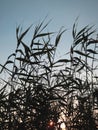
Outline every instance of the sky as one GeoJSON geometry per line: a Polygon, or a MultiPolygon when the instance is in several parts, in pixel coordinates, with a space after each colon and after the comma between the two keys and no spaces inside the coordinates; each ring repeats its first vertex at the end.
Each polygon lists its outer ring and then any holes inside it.
{"type": "Polygon", "coordinates": [[[65,26],[63,27],[68,30],[64,33],[63,39],[61,42],[61,47],[59,47],[59,51],[62,56],[61,52],[62,53],[65,53],[65,51],[72,43],[72,35],[71,33],[73,24],[74,24],[76,18],[79,16],[78,23],[79,25],[77,26],[81,27],[84,26],[88,24],[92,25],[93,23],[98,29],[98,0],[0,0],[0,64],[3,64],[6,60],[9,55],[14,52],[16,45],[16,28],[19,24],[20,25],[22,26],[24,30],[32,24],[33,24],[33,27],[40,22],[47,16],[46,21],[52,20],[48,27],[49,30],[52,31],[57,31],[61,28],[59,27],[65,26]]]}

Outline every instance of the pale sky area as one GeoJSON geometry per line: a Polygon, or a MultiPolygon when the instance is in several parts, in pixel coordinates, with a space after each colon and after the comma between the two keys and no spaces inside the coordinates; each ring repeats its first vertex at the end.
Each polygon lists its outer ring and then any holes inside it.
{"type": "Polygon", "coordinates": [[[9,55],[15,50],[16,44],[16,38],[15,31],[17,26],[20,25],[24,28],[22,29],[26,29],[29,25],[34,24],[33,27],[38,23],[41,22],[48,14],[46,21],[52,20],[48,27],[49,31],[58,31],[62,25],[63,26],[67,29],[67,32],[63,35],[63,39],[61,44],[61,48],[59,48],[59,52],[63,52],[64,53],[67,47],[71,45],[71,41],[72,37],[71,33],[73,24],[74,23],[76,18],[79,16],[79,18],[78,22],[81,27],[86,25],[88,24],[92,25],[93,23],[97,29],[98,27],[98,0],[0,0],[0,63],[4,63],[9,55]]]}

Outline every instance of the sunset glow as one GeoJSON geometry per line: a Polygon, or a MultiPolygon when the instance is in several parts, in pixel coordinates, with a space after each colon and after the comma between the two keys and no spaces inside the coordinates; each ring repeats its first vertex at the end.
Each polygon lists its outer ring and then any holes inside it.
{"type": "Polygon", "coordinates": [[[52,121],[50,121],[49,125],[52,126],[54,125],[54,122],[52,121]]]}

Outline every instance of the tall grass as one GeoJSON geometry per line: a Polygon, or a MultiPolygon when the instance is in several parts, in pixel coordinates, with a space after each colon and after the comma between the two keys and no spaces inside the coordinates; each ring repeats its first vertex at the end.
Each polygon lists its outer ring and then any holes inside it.
{"type": "Polygon", "coordinates": [[[98,117],[97,113],[98,105],[98,90],[97,83],[98,85],[97,69],[98,65],[97,64],[98,58],[97,60],[98,48],[98,40],[93,38],[93,35],[96,35],[94,29],[88,25],[83,28],[78,32],[77,29],[76,22],[73,26],[72,32],[73,38],[73,43],[70,48],[69,53],[69,58],[57,60],[55,57],[58,45],[60,42],[61,37],[65,30],[60,30],[56,36],[54,32],[46,32],[45,30],[49,24],[45,24],[44,24],[43,20],[39,25],[36,26],[31,39],[31,43],[28,45],[24,40],[28,32],[31,28],[31,26],[22,33],[20,27],[17,27],[16,30],[17,46],[14,53],[10,55],[4,65],[0,65],[2,67],[1,72],[2,73],[6,71],[9,76],[9,80],[7,81],[3,79],[4,85],[1,85],[2,87],[0,91],[0,129],[3,130],[45,130],[56,129],[54,128],[60,129],[61,122],[65,123],[66,129],[71,130],[98,130],[98,123],[97,119],[98,117]],[[51,126],[50,124],[51,120],[53,122],[51,126]],[[11,66],[12,69],[9,69],[9,65],[11,66]],[[52,39],[54,35],[54,42],[52,39]],[[63,114],[63,117],[60,115],[63,114]],[[60,118],[62,118],[60,122],[60,118]]]}

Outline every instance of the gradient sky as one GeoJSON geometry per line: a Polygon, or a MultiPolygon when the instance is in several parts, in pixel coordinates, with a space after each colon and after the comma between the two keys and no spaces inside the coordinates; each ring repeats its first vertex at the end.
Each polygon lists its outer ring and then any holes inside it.
{"type": "Polygon", "coordinates": [[[35,25],[41,21],[48,15],[46,22],[47,21],[51,19],[52,19],[52,21],[49,26],[48,29],[52,31],[58,31],[61,26],[64,26],[68,31],[63,35],[65,36],[66,34],[65,42],[63,39],[61,42],[61,48],[59,48],[60,53],[61,52],[64,52],[66,48],[70,45],[71,45],[71,39],[72,37],[71,32],[73,24],[76,18],[79,16],[79,21],[78,19],[79,26],[84,26],[88,24],[94,24],[98,29],[98,0],[0,0],[0,63],[4,63],[9,55],[15,50],[16,44],[16,38],[15,31],[17,26],[20,25],[25,29],[30,25],[33,23],[35,25]]]}

